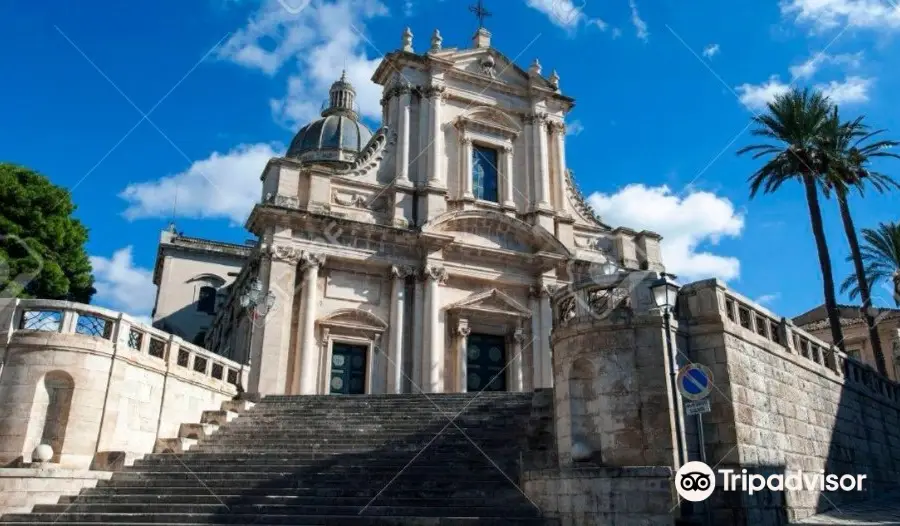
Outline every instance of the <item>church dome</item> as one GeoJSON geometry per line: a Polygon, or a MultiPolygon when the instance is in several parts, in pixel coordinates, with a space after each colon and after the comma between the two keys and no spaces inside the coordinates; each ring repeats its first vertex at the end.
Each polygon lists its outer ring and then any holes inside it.
{"type": "Polygon", "coordinates": [[[372,137],[372,133],[367,126],[360,121],[357,113],[353,108],[356,93],[352,85],[348,82],[345,74],[331,86],[329,105],[322,113],[322,118],[303,127],[295,136],[285,156],[303,161],[352,163],[372,137]]]}

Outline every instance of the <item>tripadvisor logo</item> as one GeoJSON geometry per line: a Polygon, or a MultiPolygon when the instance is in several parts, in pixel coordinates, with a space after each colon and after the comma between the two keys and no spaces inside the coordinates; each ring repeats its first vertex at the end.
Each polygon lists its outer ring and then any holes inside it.
{"type": "MultiPolygon", "coordinates": [[[[764,475],[755,473],[749,473],[744,468],[739,473],[732,469],[719,469],[718,474],[724,491],[745,491],[751,495],[762,490],[777,491],[789,490],[794,491],[806,490],[811,491],[863,491],[863,482],[868,475],[846,475],[827,474],[823,471],[811,472],[796,471],[783,474],[764,475]]],[[[681,498],[694,502],[706,500],[714,491],[716,484],[716,473],[706,463],[693,461],[683,465],[676,474],[675,480],[676,490],[681,498]]]]}

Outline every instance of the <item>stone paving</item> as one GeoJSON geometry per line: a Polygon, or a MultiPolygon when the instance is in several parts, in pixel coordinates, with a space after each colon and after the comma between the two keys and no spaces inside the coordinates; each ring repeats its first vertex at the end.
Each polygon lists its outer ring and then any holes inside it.
{"type": "Polygon", "coordinates": [[[794,524],[803,525],[822,525],[869,526],[900,525],[900,490],[870,502],[851,505],[844,505],[837,509],[805,519],[794,524]]]}

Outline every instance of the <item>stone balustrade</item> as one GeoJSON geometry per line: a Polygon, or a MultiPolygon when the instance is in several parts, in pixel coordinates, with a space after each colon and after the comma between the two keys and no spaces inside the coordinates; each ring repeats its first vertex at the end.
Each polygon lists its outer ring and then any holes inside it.
{"type": "Polygon", "coordinates": [[[0,341],[0,465],[13,466],[26,465],[33,461],[32,454],[38,444],[49,444],[54,452],[51,463],[74,469],[98,469],[122,461],[126,464],[152,451],[158,438],[176,436],[182,423],[199,421],[204,411],[216,409],[236,395],[239,378],[246,385],[250,368],[152,327],[126,314],[95,306],[64,301],[30,300],[8,300],[0,305],[0,328],[4,336],[0,341]]]}
{"type": "Polygon", "coordinates": [[[865,364],[841,351],[838,347],[820,339],[794,325],[790,319],[777,316],[763,307],[741,295],[723,287],[724,301],[724,314],[729,330],[739,333],[746,339],[751,333],[777,345],[815,369],[829,371],[843,378],[844,382],[855,388],[865,390],[868,394],[884,398],[894,402],[900,402],[900,385],[880,374],[871,365],[865,364]]]}
{"type": "Polygon", "coordinates": [[[175,336],[145,324],[126,314],[91,305],[64,301],[27,299],[15,301],[7,341],[12,342],[17,334],[33,332],[46,332],[64,334],[75,334],[109,341],[120,349],[159,359],[161,365],[171,360],[176,366],[171,373],[191,378],[196,373],[235,386],[240,375],[245,375],[241,384],[246,385],[248,370],[242,371],[239,363],[223,357],[175,336]]]}

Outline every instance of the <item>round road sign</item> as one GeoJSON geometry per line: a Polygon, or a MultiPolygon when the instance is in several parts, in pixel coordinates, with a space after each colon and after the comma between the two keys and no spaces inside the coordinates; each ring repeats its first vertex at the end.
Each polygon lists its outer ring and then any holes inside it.
{"type": "Polygon", "coordinates": [[[688,364],[679,371],[676,381],[678,390],[685,399],[692,400],[700,400],[706,398],[709,394],[712,388],[713,377],[709,368],[699,364],[688,364]]]}

